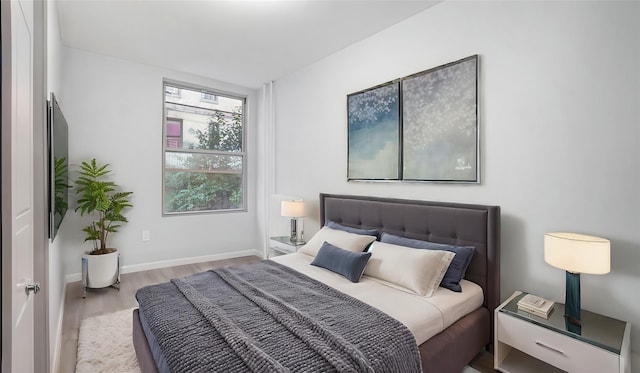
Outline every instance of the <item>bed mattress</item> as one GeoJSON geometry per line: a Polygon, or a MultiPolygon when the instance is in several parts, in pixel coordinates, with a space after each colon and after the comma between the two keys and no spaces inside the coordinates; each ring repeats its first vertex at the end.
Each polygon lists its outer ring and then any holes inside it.
{"type": "Polygon", "coordinates": [[[466,280],[460,281],[463,291],[459,293],[440,287],[431,297],[423,297],[387,282],[368,276],[362,276],[359,283],[353,283],[342,276],[322,268],[310,265],[314,258],[303,253],[294,253],[271,258],[271,260],[291,268],[353,297],[374,307],[401,322],[410,330],[419,345],[442,331],[464,316],[481,307],[484,299],[481,287],[474,283],[466,280]]]}

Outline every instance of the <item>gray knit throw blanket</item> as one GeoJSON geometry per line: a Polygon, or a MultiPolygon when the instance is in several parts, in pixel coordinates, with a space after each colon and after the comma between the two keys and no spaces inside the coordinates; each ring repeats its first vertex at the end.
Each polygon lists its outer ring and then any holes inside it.
{"type": "Polygon", "coordinates": [[[380,311],[362,302],[289,268],[271,261],[264,261],[251,265],[216,269],[140,289],[136,295],[142,313],[170,371],[179,372],[397,372],[407,373],[423,371],[415,338],[403,324],[380,311]]]}

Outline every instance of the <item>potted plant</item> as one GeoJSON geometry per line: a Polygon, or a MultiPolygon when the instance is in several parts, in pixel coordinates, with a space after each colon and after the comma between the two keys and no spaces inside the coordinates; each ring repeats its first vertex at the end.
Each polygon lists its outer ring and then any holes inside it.
{"type": "Polygon", "coordinates": [[[75,181],[78,198],[76,212],[80,211],[81,216],[90,215],[95,219],[82,230],[86,233],[85,241],[92,241],[94,248],[83,255],[82,261],[84,296],[86,296],[86,288],[101,288],[111,286],[119,287],[119,254],[116,248],[108,248],[107,240],[111,233],[116,233],[122,224],[128,221],[121,211],[132,206],[128,199],[132,192],[123,192],[115,190],[117,186],[114,182],[105,180],[110,171],[109,164],[100,165],[93,159],[88,162],[82,162],[81,166],[80,175],[75,181]]]}

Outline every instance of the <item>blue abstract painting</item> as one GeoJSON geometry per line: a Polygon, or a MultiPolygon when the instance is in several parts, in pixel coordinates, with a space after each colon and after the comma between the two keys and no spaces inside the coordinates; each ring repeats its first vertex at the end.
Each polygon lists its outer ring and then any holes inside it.
{"type": "Polygon", "coordinates": [[[395,81],[370,89],[348,95],[348,180],[399,180],[400,158],[399,154],[400,118],[400,93],[399,82],[395,81]]]}

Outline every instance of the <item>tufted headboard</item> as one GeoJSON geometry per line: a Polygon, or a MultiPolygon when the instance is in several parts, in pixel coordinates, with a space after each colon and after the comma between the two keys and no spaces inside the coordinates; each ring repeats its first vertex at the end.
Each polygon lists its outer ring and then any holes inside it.
{"type": "Polygon", "coordinates": [[[484,305],[493,315],[493,310],[500,304],[500,265],[499,261],[500,245],[500,207],[479,205],[382,198],[367,196],[320,194],[320,221],[323,225],[330,220],[348,226],[362,228],[374,228],[380,231],[409,238],[462,246],[475,246],[476,250],[466,274],[465,278],[481,286],[484,292],[484,305]]]}

